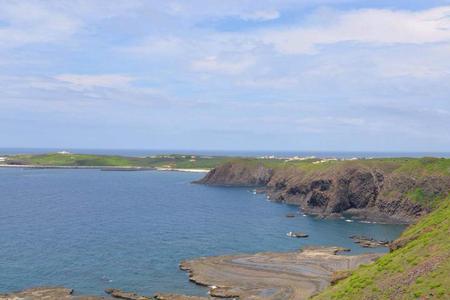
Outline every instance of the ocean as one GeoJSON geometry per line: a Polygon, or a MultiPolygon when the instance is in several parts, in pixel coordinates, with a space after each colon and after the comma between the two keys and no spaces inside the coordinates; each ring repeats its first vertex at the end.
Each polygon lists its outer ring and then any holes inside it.
{"type": "Polygon", "coordinates": [[[0,169],[0,292],[8,292],[35,286],[58,285],[74,288],[77,293],[102,295],[105,288],[113,287],[150,295],[157,291],[201,295],[205,295],[206,289],[189,282],[187,274],[179,269],[178,265],[181,260],[203,256],[269,251],[294,251],[306,245],[330,245],[350,248],[352,254],[374,251],[388,251],[384,248],[363,249],[349,239],[350,235],[363,234],[374,238],[388,240],[396,238],[405,227],[401,225],[371,224],[346,221],[342,219],[324,220],[302,215],[295,206],[269,202],[263,194],[254,194],[251,189],[239,188],[211,187],[190,183],[204,175],[196,173],[153,171],[121,172],[79,169],[0,169]],[[285,234],[290,231],[301,231],[309,234],[309,238],[303,239],[290,238],[285,234]],[[296,218],[286,218],[287,213],[296,213],[296,218]]]}
{"type": "Polygon", "coordinates": [[[66,148],[0,148],[0,155],[29,154],[39,154],[63,151],[68,151],[72,153],[83,154],[111,155],[134,156],[145,156],[165,154],[185,154],[202,155],[225,156],[257,157],[264,156],[289,157],[297,156],[302,157],[308,157],[313,156],[321,158],[328,158],[332,157],[337,158],[375,158],[398,157],[450,157],[450,152],[379,152],[349,151],[345,152],[339,151],[276,151],[272,150],[250,151],[223,151],[217,150],[163,149],[158,150],[152,149],[88,149],[66,148]]]}

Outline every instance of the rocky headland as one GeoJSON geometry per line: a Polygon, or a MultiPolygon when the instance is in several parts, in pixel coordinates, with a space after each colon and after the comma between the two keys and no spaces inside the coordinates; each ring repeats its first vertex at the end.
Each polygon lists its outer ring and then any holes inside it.
{"type": "Polygon", "coordinates": [[[211,185],[234,186],[263,187],[271,200],[299,205],[304,212],[325,217],[347,214],[357,218],[386,222],[401,223],[410,223],[432,210],[433,199],[445,196],[450,189],[450,181],[449,170],[444,168],[442,171],[438,168],[442,162],[448,163],[446,159],[424,158],[424,159],[369,160],[332,162],[321,164],[303,164],[299,166],[284,165],[268,166],[261,161],[239,160],[228,162],[213,169],[203,178],[195,183],[211,185]]]}
{"type": "MultiPolygon", "coordinates": [[[[281,253],[261,253],[198,258],[182,262],[179,267],[188,272],[190,281],[209,287],[209,295],[205,297],[158,293],[149,297],[117,289],[107,289],[105,296],[85,296],[73,294],[73,290],[61,287],[42,287],[6,294],[0,294],[0,300],[60,300],[87,300],[110,299],[141,300],[201,300],[221,298],[281,300],[302,299],[377,299],[448,298],[450,291],[448,283],[449,265],[449,234],[450,198],[445,198],[450,192],[450,160],[430,158],[419,159],[395,159],[359,161],[340,161],[323,164],[303,161],[301,165],[281,164],[265,164],[259,160],[234,160],[217,166],[196,183],[211,185],[254,187],[259,192],[263,189],[271,200],[299,205],[303,212],[326,217],[350,214],[354,217],[394,222],[413,223],[397,240],[389,243],[362,236],[350,236],[354,241],[364,247],[389,246],[390,253],[384,255],[377,253],[358,255],[338,255],[343,249],[335,247],[321,248],[306,248],[300,251],[281,253]]],[[[301,232],[297,236],[307,236],[301,232]]]]}

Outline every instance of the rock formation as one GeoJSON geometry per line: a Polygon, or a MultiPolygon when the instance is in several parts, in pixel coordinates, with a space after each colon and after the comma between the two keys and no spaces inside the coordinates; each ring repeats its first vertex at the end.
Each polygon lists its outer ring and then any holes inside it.
{"type": "Polygon", "coordinates": [[[337,255],[340,248],[331,247],[329,248],[307,248],[302,251],[286,253],[259,253],[251,255],[239,255],[199,258],[181,263],[180,268],[189,272],[190,280],[201,285],[209,286],[209,292],[210,296],[231,298],[238,297],[242,299],[262,299],[297,300],[306,299],[329,285],[333,276],[334,272],[355,269],[358,265],[370,263],[382,254],[367,254],[355,256],[337,255]]]}
{"type": "Polygon", "coordinates": [[[369,165],[342,162],[327,168],[317,168],[313,170],[306,170],[294,167],[280,167],[272,169],[256,163],[229,162],[218,167],[209,172],[204,178],[196,182],[202,184],[232,186],[261,186],[265,188],[270,200],[299,205],[304,212],[324,216],[336,215],[345,212],[361,218],[382,221],[409,223],[413,221],[418,217],[429,212],[429,208],[411,199],[409,193],[419,188],[424,194],[429,196],[446,194],[450,189],[450,176],[417,176],[409,173],[393,172],[389,164],[369,165]]]}
{"type": "Polygon", "coordinates": [[[79,296],[73,295],[73,289],[66,288],[62,287],[38,287],[24,290],[19,292],[4,294],[0,294],[0,300],[91,300],[112,299],[108,297],[94,296],[79,296]]]}

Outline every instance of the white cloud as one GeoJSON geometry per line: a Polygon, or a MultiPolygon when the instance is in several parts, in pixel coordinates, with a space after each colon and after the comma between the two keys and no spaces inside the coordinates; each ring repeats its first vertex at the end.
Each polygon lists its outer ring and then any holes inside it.
{"type": "Polygon", "coordinates": [[[127,87],[135,78],[130,76],[114,74],[92,75],[68,74],[62,74],[54,77],[56,79],[62,82],[68,83],[76,87],[85,88],[101,87],[112,88],[120,88],[127,87]]]}
{"type": "Polygon", "coordinates": [[[254,64],[253,60],[249,58],[243,59],[236,61],[228,61],[222,60],[215,56],[210,56],[203,59],[193,61],[191,66],[194,71],[205,72],[214,72],[228,74],[232,74],[230,75],[241,73],[254,64]]]}
{"type": "Polygon", "coordinates": [[[325,14],[323,18],[319,15],[315,19],[318,24],[300,25],[286,29],[269,30],[260,32],[260,38],[266,43],[273,46],[280,52],[286,54],[296,54],[315,53],[319,46],[347,42],[366,44],[424,44],[450,41],[450,5],[417,12],[405,11],[397,11],[382,9],[365,9],[346,12],[335,12],[332,16],[325,14]]]}
{"type": "Polygon", "coordinates": [[[280,13],[276,10],[259,10],[261,11],[257,11],[249,13],[245,13],[240,15],[240,18],[247,21],[268,21],[277,19],[280,17],[280,13]]]}
{"type": "Polygon", "coordinates": [[[11,48],[32,43],[45,43],[58,41],[68,39],[81,25],[77,19],[58,11],[49,9],[41,5],[30,2],[21,1],[19,2],[8,2],[0,4],[0,20],[6,23],[6,26],[0,28],[0,48],[11,48]]]}
{"type": "Polygon", "coordinates": [[[145,39],[136,45],[127,47],[121,47],[117,50],[124,52],[132,54],[143,55],[159,55],[163,56],[181,54],[185,51],[183,48],[187,47],[187,43],[179,38],[175,37],[161,37],[159,38],[153,37],[145,39]]]}
{"type": "Polygon", "coordinates": [[[294,87],[299,84],[299,79],[291,77],[278,77],[276,78],[253,78],[244,80],[240,80],[236,82],[237,87],[238,86],[254,88],[266,88],[283,89],[290,88],[294,87]]]}

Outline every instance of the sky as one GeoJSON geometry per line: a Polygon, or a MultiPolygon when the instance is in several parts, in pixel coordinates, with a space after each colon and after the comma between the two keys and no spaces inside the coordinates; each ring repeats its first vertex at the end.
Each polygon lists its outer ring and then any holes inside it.
{"type": "Polygon", "coordinates": [[[280,150],[361,151],[450,151],[450,0],[409,1],[291,0],[226,1],[80,0],[14,1],[0,0],[0,147],[150,149],[280,150]]]}

